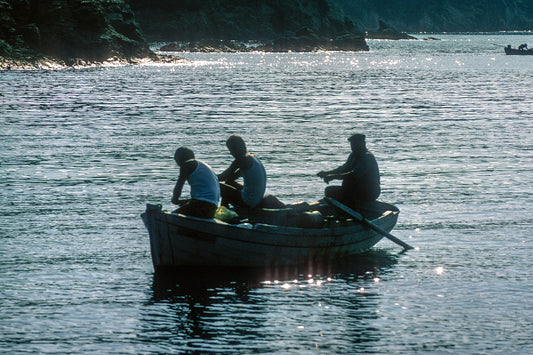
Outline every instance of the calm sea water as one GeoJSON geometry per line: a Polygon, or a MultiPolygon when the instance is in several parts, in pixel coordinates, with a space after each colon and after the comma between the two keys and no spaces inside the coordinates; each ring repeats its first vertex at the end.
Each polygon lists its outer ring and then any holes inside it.
{"type": "Polygon", "coordinates": [[[489,35],[439,35],[442,41],[370,41],[370,53],[258,54],[180,54],[191,61],[181,65],[121,67],[80,70],[0,72],[0,353],[290,353],[319,354],[348,353],[531,353],[533,349],[533,275],[531,234],[533,229],[533,57],[505,56],[502,49],[491,44],[533,44],[533,36],[489,35]],[[417,248],[406,253],[386,239],[378,244],[374,251],[338,265],[304,267],[293,270],[191,270],[169,277],[153,274],[147,233],[139,216],[147,203],[162,203],[167,209],[178,171],[173,160],[174,149],[184,144],[220,173],[232,160],[223,143],[230,134],[241,134],[251,151],[261,158],[269,174],[268,191],[286,202],[313,201],[321,197],[325,186],[314,174],[342,164],[350,151],[346,138],[354,132],[363,132],[381,167],[383,192],[380,199],[396,204],[402,210],[394,234],[417,248]]]}

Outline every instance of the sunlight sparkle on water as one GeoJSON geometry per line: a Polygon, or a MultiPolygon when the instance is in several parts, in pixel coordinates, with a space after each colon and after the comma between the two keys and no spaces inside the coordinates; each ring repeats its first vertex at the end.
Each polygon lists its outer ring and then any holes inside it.
{"type": "Polygon", "coordinates": [[[444,270],[444,268],[439,266],[440,267],[436,267],[435,270],[435,272],[439,275],[443,274],[444,270]]]}

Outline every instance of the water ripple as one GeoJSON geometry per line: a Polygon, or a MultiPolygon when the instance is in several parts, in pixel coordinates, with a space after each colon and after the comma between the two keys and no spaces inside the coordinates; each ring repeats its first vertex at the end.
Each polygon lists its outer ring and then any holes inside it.
{"type": "Polygon", "coordinates": [[[490,42],[517,41],[517,37],[443,35],[443,41],[372,41],[369,53],[188,54],[191,63],[175,66],[140,66],[66,71],[0,72],[0,241],[0,353],[64,353],[392,353],[512,353],[533,351],[531,309],[524,305],[533,288],[530,239],[532,198],[533,70],[529,59],[502,55],[490,42]],[[189,146],[219,173],[232,161],[224,143],[229,134],[243,134],[250,150],[261,158],[269,174],[268,191],[286,202],[311,201],[321,198],[325,185],[315,176],[318,171],[339,166],[350,152],[346,138],[355,131],[367,133],[368,145],[379,161],[382,178],[382,199],[395,203],[402,210],[394,234],[418,248],[401,255],[397,246],[386,239],[378,244],[378,251],[345,264],[253,272],[183,272],[165,281],[153,273],[146,231],[139,216],[147,202],[161,203],[169,209],[172,189],[179,173],[172,158],[177,146],[189,146]]]}

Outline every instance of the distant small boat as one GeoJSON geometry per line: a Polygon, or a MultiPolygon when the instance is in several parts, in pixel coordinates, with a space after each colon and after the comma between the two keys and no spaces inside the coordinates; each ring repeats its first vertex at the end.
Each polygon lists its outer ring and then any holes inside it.
{"type": "Polygon", "coordinates": [[[533,55],[533,49],[519,49],[513,48],[509,45],[510,46],[504,47],[504,49],[506,54],[509,55],[533,55]]]}
{"type": "MultiPolygon", "coordinates": [[[[233,267],[260,267],[301,265],[313,262],[332,261],[367,251],[382,239],[383,235],[365,225],[337,212],[326,203],[313,203],[313,210],[295,214],[295,218],[290,223],[292,209],[280,210],[268,210],[275,215],[250,218],[244,223],[231,224],[215,219],[201,219],[163,210],[161,205],[148,204],[142,218],[149,233],[153,265],[156,271],[186,266],[233,267]],[[316,215],[320,215],[320,223],[316,223],[316,215]]],[[[375,225],[385,231],[390,232],[397,222],[399,209],[391,204],[375,201],[358,210],[375,225]]]]}

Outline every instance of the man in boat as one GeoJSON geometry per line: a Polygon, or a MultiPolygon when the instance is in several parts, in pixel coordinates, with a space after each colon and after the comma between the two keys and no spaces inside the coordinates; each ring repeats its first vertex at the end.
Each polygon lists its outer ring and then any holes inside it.
{"type": "Polygon", "coordinates": [[[523,43],[525,44],[521,44],[518,48],[520,50],[527,50],[528,48],[527,43],[523,43]]]}
{"type": "Polygon", "coordinates": [[[185,147],[181,147],[176,150],[174,157],[177,164],[180,168],[180,172],[178,180],[173,191],[172,204],[181,205],[175,212],[191,216],[202,218],[213,218],[216,211],[220,197],[220,189],[217,177],[209,165],[199,160],[196,160],[193,151],[185,147]],[[189,182],[191,199],[189,200],[180,200],[181,194],[185,181],[189,182]]]}
{"type": "Polygon", "coordinates": [[[221,204],[226,207],[230,204],[243,207],[252,208],[258,207],[262,203],[266,187],[267,176],[264,167],[258,158],[248,152],[244,141],[239,135],[232,135],[226,140],[226,145],[231,154],[235,159],[227,169],[222,173],[218,175],[220,186],[222,200],[221,204]],[[243,184],[236,181],[241,175],[243,179],[243,184]]]}
{"type": "Polygon", "coordinates": [[[328,171],[321,171],[316,175],[328,183],[334,179],[342,180],[342,186],[330,186],[325,189],[325,196],[333,198],[346,205],[350,206],[354,206],[357,201],[375,201],[378,197],[380,193],[380,175],[378,165],[374,156],[366,147],[365,135],[361,134],[353,134],[348,140],[350,143],[352,152],[345,163],[341,166],[335,169],[328,171]]]}

